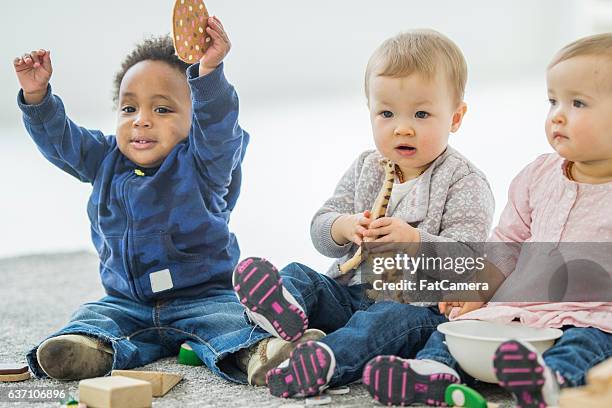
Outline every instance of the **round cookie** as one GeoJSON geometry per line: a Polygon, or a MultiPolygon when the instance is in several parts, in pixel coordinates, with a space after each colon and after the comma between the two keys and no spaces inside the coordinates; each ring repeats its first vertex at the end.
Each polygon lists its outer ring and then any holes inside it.
{"type": "Polygon", "coordinates": [[[205,6],[201,0],[176,0],[173,11],[172,34],[176,55],[183,61],[187,63],[192,64],[200,60],[210,43],[210,38],[206,33],[207,22],[209,15],[205,6]]]}

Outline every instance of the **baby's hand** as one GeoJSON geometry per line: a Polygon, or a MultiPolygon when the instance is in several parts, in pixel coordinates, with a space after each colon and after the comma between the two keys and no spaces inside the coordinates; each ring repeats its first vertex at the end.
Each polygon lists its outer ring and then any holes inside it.
{"type": "Polygon", "coordinates": [[[486,303],[484,302],[471,302],[457,301],[453,302],[438,302],[439,311],[449,317],[451,313],[454,308],[459,308],[459,310],[453,317],[459,316],[480,308],[486,303]]]}
{"type": "Polygon", "coordinates": [[[219,19],[215,16],[208,18],[206,31],[211,39],[211,43],[200,60],[199,75],[202,76],[206,75],[211,72],[220,64],[231,48],[231,43],[219,19]]]}
{"type": "Polygon", "coordinates": [[[392,217],[383,217],[371,222],[367,231],[363,234],[364,238],[376,238],[373,242],[387,243],[391,242],[402,243],[420,242],[420,235],[419,231],[400,218],[392,217]]]}
{"type": "Polygon", "coordinates": [[[348,239],[358,245],[361,245],[365,233],[369,226],[372,221],[371,217],[371,213],[368,209],[362,213],[358,213],[353,215],[353,222],[349,231],[347,238],[348,239]]]}
{"type": "Polygon", "coordinates": [[[363,234],[367,229],[371,221],[370,215],[371,217],[370,211],[365,211],[362,213],[357,213],[352,215],[348,217],[344,237],[349,241],[353,242],[358,245],[361,245],[363,238],[363,234]]]}
{"type": "Polygon", "coordinates": [[[23,90],[25,102],[28,104],[37,104],[41,102],[46,94],[48,84],[52,74],[52,68],[50,56],[50,51],[42,49],[28,53],[14,59],[14,66],[20,85],[23,90]]]}
{"type": "Polygon", "coordinates": [[[483,302],[479,301],[477,302],[473,301],[471,302],[463,302],[463,305],[461,305],[458,315],[459,316],[478,309],[482,308],[485,304],[487,302],[483,302]]]}
{"type": "Polygon", "coordinates": [[[358,245],[360,245],[363,239],[363,232],[365,232],[370,221],[370,211],[366,211],[362,213],[352,214],[346,214],[337,218],[332,225],[331,232],[333,240],[339,245],[343,245],[352,242],[358,245]]]}

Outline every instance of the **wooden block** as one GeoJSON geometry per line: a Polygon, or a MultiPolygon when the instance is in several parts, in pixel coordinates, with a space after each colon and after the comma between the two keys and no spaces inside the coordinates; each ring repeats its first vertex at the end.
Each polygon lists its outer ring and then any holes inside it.
{"type": "Polygon", "coordinates": [[[152,386],[149,382],[131,378],[119,376],[112,376],[110,377],[102,377],[83,380],[79,382],[79,402],[85,404],[90,408],[147,408],[152,406],[152,386]]]}
{"type": "Polygon", "coordinates": [[[26,364],[12,363],[0,363],[0,382],[13,382],[22,381],[26,380],[30,378],[29,368],[26,364]]]}
{"type": "Polygon", "coordinates": [[[30,374],[28,370],[24,373],[16,374],[12,374],[0,375],[0,382],[13,382],[24,381],[30,378],[30,374]]]}
{"type": "Polygon", "coordinates": [[[29,371],[29,370],[28,366],[23,364],[7,363],[0,363],[0,375],[17,374],[21,374],[29,371]]]}
{"type": "Polygon", "coordinates": [[[575,408],[579,407],[600,408],[610,408],[612,405],[612,389],[603,392],[599,392],[587,386],[587,387],[568,388],[562,389],[559,400],[559,408],[575,408]]]}
{"type": "Polygon", "coordinates": [[[171,389],[183,379],[182,374],[151,371],[121,370],[113,370],[111,376],[123,376],[142,380],[150,382],[152,386],[152,392],[154,397],[162,397],[171,389]]]}
{"type": "Polygon", "coordinates": [[[589,387],[595,389],[599,392],[603,392],[607,389],[612,388],[612,358],[609,359],[597,365],[588,371],[586,379],[587,383],[589,387]]]}

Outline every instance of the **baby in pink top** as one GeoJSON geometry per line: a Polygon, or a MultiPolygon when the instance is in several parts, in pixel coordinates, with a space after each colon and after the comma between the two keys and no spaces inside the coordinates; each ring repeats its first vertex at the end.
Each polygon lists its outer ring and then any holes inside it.
{"type": "MultiPolygon", "coordinates": [[[[556,243],[612,242],[612,95],[612,32],[583,38],[568,45],[557,53],[547,70],[547,80],[550,109],[545,124],[546,136],[555,153],[542,155],[520,172],[510,185],[508,202],[489,241],[517,243],[556,243]]],[[[440,310],[450,313],[451,319],[478,319],[505,323],[516,320],[533,327],[555,327],[563,329],[563,336],[541,356],[527,343],[513,340],[503,343],[493,357],[499,383],[514,394],[520,407],[543,407],[557,404],[559,387],[583,385],[588,369],[612,356],[612,302],[568,302],[562,303],[492,302],[485,306],[480,302],[449,302],[440,304],[440,310]]],[[[444,390],[450,383],[473,380],[463,372],[448,350],[441,333],[435,332],[413,361],[385,355],[374,359],[364,369],[364,383],[373,384],[367,376],[375,375],[381,391],[369,390],[379,402],[407,405],[416,400],[417,388],[427,390],[427,404],[438,405],[444,402],[444,390]],[[414,387],[387,387],[386,373],[393,373],[398,377],[405,376],[414,387]]],[[[501,285],[493,300],[504,294],[503,299],[522,299],[519,292],[543,279],[539,269],[532,267],[519,285],[501,285]]],[[[524,253],[518,244],[513,251],[492,260],[509,284],[524,253]]]]}

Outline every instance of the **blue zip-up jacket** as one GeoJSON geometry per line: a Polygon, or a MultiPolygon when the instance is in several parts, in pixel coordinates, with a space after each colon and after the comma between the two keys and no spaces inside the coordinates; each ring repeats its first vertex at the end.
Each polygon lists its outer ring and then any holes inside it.
{"type": "Polygon", "coordinates": [[[187,69],[193,109],[192,124],[188,138],[177,144],[158,168],[148,169],[139,168],[119,151],[114,135],[106,136],[100,131],[81,128],[68,118],[60,98],[52,94],[50,85],[45,99],[39,105],[26,105],[21,90],[18,99],[26,129],[44,156],[53,164],[82,181],[92,183],[93,191],[87,204],[93,243],[100,257],[100,276],[107,293],[144,302],[165,298],[201,295],[212,286],[230,287],[232,270],[239,258],[239,247],[235,236],[228,229],[230,214],[238,198],[241,181],[241,163],[250,137],[238,124],[238,97],[233,87],[225,78],[222,65],[206,76],[198,77],[199,64],[194,64],[187,69]]]}

